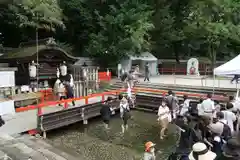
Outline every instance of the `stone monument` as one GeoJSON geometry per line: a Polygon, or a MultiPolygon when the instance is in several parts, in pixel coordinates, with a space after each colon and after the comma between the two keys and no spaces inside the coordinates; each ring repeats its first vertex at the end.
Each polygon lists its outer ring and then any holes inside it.
{"type": "Polygon", "coordinates": [[[193,75],[200,76],[199,72],[198,68],[199,70],[199,64],[198,59],[194,58],[192,58],[188,60],[187,65],[187,75],[193,75]]]}

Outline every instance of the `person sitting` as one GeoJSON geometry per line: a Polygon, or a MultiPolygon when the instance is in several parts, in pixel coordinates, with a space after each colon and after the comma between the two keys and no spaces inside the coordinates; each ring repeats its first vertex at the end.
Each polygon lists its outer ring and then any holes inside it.
{"type": "Polygon", "coordinates": [[[224,115],[224,119],[227,121],[227,125],[230,127],[232,134],[234,131],[234,125],[233,124],[235,120],[236,122],[236,117],[234,113],[232,112],[233,106],[233,104],[231,103],[227,103],[226,107],[227,109],[228,110],[224,110],[222,111],[224,115]]]}
{"type": "Polygon", "coordinates": [[[203,143],[202,142],[198,142],[196,143],[192,146],[192,150],[188,157],[189,157],[189,160],[215,160],[215,159],[217,155],[213,152],[209,150],[208,150],[207,146],[203,143]]]}
{"type": "Polygon", "coordinates": [[[109,129],[109,123],[112,112],[112,111],[110,103],[114,100],[113,99],[112,97],[108,97],[106,102],[103,104],[102,105],[102,109],[101,107],[100,112],[104,125],[105,129],[109,129]]]}

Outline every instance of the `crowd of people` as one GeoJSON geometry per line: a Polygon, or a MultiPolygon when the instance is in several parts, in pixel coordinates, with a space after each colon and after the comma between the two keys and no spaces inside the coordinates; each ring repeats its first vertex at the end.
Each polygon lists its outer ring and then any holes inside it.
{"type": "Polygon", "coordinates": [[[240,160],[240,134],[238,134],[239,127],[238,122],[239,124],[239,106],[234,101],[234,97],[230,96],[229,101],[221,106],[219,102],[212,100],[212,95],[208,94],[206,99],[201,99],[197,105],[191,105],[190,101],[186,95],[183,98],[183,103],[180,103],[177,98],[172,91],[169,91],[168,96],[164,98],[158,110],[158,120],[161,127],[160,134],[160,139],[164,139],[166,135],[166,131],[169,123],[175,124],[177,128],[180,132],[180,137],[178,146],[175,152],[170,155],[169,160],[179,160],[177,159],[186,160],[240,160]]]}
{"type": "MultiPolygon", "coordinates": [[[[197,105],[192,105],[190,99],[185,95],[183,98],[183,102],[180,102],[173,92],[169,91],[167,96],[163,98],[162,102],[159,107],[157,116],[157,120],[160,126],[160,131],[159,136],[162,141],[167,135],[169,124],[174,124],[179,132],[180,130],[180,136],[178,144],[175,151],[169,156],[169,160],[240,160],[240,134],[238,134],[239,127],[238,123],[239,111],[238,107],[234,102],[234,98],[230,95],[229,100],[226,104],[221,104],[217,101],[213,101],[211,94],[208,94],[206,99],[200,99],[197,105]]],[[[123,133],[128,130],[128,121],[131,117],[130,110],[132,102],[131,90],[127,96],[120,94],[118,98],[120,101],[120,116],[122,120],[121,128],[123,133]]],[[[108,98],[100,111],[105,128],[109,130],[109,121],[113,111],[111,104],[114,98],[108,97],[108,98]]],[[[144,160],[155,160],[155,144],[152,142],[146,142],[145,147],[144,160]]]]}

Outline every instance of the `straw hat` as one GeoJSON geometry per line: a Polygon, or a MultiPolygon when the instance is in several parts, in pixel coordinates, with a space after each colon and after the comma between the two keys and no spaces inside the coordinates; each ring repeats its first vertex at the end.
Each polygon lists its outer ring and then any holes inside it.
{"type": "Polygon", "coordinates": [[[195,159],[202,160],[214,160],[216,158],[216,154],[213,152],[209,150],[208,150],[207,146],[204,143],[198,142],[194,144],[192,148],[192,152],[189,155],[189,160],[197,160],[195,159]]]}
{"type": "Polygon", "coordinates": [[[150,148],[155,146],[157,144],[152,143],[154,142],[148,141],[150,142],[146,142],[145,145],[145,151],[148,152],[149,152],[150,148]]]}
{"type": "Polygon", "coordinates": [[[210,131],[216,134],[221,135],[223,131],[224,127],[224,124],[223,124],[219,122],[215,123],[213,123],[209,124],[209,127],[210,131]]]}

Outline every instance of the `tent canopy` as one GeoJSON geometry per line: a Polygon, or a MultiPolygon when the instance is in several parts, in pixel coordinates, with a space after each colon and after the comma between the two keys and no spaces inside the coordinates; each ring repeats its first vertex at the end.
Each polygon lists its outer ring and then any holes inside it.
{"type": "Polygon", "coordinates": [[[214,69],[214,75],[240,75],[240,55],[238,55],[238,56],[222,65],[214,69]]]}

